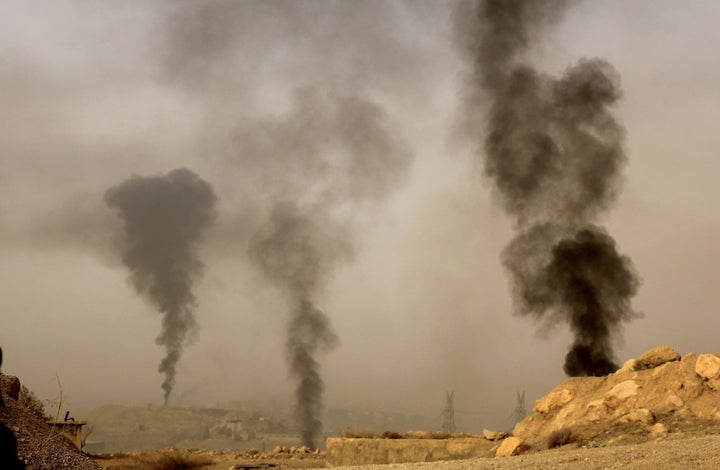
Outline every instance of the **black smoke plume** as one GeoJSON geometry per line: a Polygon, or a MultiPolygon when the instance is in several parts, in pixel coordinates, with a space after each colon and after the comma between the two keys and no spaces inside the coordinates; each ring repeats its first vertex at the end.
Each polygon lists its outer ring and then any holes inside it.
{"type": "Polygon", "coordinates": [[[166,405],[175,383],[176,367],[189,334],[193,332],[196,325],[194,313],[196,302],[192,289],[194,280],[200,275],[203,266],[196,253],[197,245],[201,242],[204,233],[211,224],[216,200],[212,187],[189,169],[176,169],[163,176],[147,177],[133,176],[119,185],[111,188],[105,193],[105,201],[112,208],[116,209],[124,221],[125,233],[124,263],[131,272],[130,280],[138,293],[147,297],[163,315],[161,332],[156,341],[165,348],[166,354],[159,366],[159,371],[165,375],[162,385],[166,405]]]}
{"type": "Polygon", "coordinates": [[[272,171],[279,193],[269,184],[265,191],[273,196],[269,217],[250,242],[249,258],[266,279],[283,291],[289,303],[286,349],[291,377],[297,381],[295,393],[295,415],[301,430],[302,443],[314,449],[323,430],[321,421],[323,386],[318,355],[335,347],[339,341],[330,324],[330,318],[317,306],[337,265],[352,258],[354,247],[354,216],[368,204],[381,202],[402,182],[413,159],[391,132],[381,107],[359,96],[332,96],[310,89],[297,90],[293,109],[285,118],[249,123],[239,131],[242,160],[249,165],[261,163],[269,166],[255,171],[272,171]]]}
{"type": "Polygon", "coordinates": [[[558,78],[545,75],[523,61],[529,43],[543,27],[561,16],[568,2],[564,0],[488,0],[460,3],[454,12],[458,46],[472,67],[465,81],[464,131],[477,136],[482,118],[478,111],[484,100],[489,103],[484,142],[484,173],[493,182],[496,194],[504,209],[515,218],[518,234],[503,253],[503,262],[512,275],[516,313],[540,318],[549,325],[567,321],[576,337],[563,367],[568,375],[604,375],[617,369],[613,356],[613,339],[617,337],[621,324],[638,316],[630,307],[630,298],[635,295],[639,282],[630,259],[617,253],[614,241],[605,230],[595,225],[596,218],[616,200],[620,179],[620,172],[627,159],[622,148],[624,130],[609,110],[620,99],[619,78],[613,67],[603,59],[583,59],[558,78]]]}
{"type": "Polygon", "coordinates": [[[314,448],[321,431],[322,394],[324,388],[316,353],[330,350],[340,342],[331,327],[329,318],[313,302],[336,258],[346,253],[351,248],[344,244],[349,238],[327,239],[325,235],[335,233],[330,221],[323,221],[324,213],[319,207],[303,214],[293,203],[284,203],[276,206],[267,225],[253,242],[251,258],[269,280],[286,289],[291,307],[287,333],[286,349],[291,376],[297,381],[295,414],[301,428],[301,438],[304,445],[314,448]]]}

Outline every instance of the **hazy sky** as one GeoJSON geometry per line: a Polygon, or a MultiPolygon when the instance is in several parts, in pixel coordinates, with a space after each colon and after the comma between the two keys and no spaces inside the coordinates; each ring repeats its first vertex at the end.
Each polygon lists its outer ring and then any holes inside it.
{"type": "MultiPolygon", "coordinates": [[[[262,399],[286,407],[293,389],[285,362],[286,301],[248,259],[248,245],[275,203],[285,198],[306,202],[320,191],[348,196],[354,203],[335,206],[353,243],[352,255],[338,261],[317,301],[330,318],[341,345],[320,358],[326,385],[326,404],[439,415],[447,390],[454,390],[461,428],[507,427],[517,391],[526,390],[529,405],[563,380],[562,363],[571,339],[565,326],[539,336],[537,325],[511,314],[511,297],[499,254],[512,236],[511,221],[497,205],[471,146],[456,133],[463,62],[452,42],[451,1],[122,1],[4,1],[0,22],[0,332],[5,372],[15,374],[42,398],[57,398],[56,372],[72,411],[82,412],[102,403],[162,403],[158,365],[164,351],[155,343],[161,318],[152,305],[134,292],[120,258],[121,220],[104,204],[103,193],[133,175],[152,176],[186,166],[211,184],[217,196],[217,218],[199,251],[206,268],[196,287],[198,331],[179,363],[174,404],[210,404],[226,400],[262,399]],[[359,197],[352,180],[339,180],[334,151],[336,105],[347,97],[371,104],[394,151],[414,157],[380,197],[359,197]]],[[[616,351],[620,362],[664,343],[683,353],[718,351],[720,260],[717,173],[720,169],[720,56],[717,52],[720,3],[709,0],[579,1],[532,45],[527,57],[541,70],[556,75],[582,57],[603,57],[621,74],[623,97],[614,114],[627,130],[625,146],[629,157],[620,198],[602,221],[637,268],[643,283],[632,305],[646,316],[627,325],[616,351]]]]}

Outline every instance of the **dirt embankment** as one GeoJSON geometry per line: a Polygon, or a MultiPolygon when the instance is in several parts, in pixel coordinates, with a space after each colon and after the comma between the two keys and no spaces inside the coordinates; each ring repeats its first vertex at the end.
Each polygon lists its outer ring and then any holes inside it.
{"type": "Polygon", "coordinates": [[[19,380],[14,377],[0,374],[0,388],[5,406],[0,406],[0,422],[12,431],[17,441],[19,459],[30,469],[57,469],[98,470],[102,468],[90,458],[77,449],[69,440],[59,433],[59,430],[48,425],[44,419],[30,412],[18,403],[19,380]]]}

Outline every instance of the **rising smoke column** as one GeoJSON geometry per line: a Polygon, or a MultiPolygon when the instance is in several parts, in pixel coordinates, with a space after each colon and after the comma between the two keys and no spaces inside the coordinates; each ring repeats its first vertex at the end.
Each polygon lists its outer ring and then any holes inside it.
{"type": "Polygon", "coordinates": [[[640,284],[630,259],[618,253],[614,240],[596,222],[597,217],[616,200],[621,170],[626,160],[622,147],[624,131],[608,110],[620,97],[618,73],[603,59],[583,59],[556,78],[541,73],[523,61],[530,39],[545,26],[560,17],[568,2],[564,0],[489,0],[459,3],[454,12],[457,42],[471,68],[464,83],[464,130],[474,136],[481,134],[479,109],[485,99],[489,104],[484,143],[484,173],[493,182],[496,195],[505,210],[515,218],[516,236],[503,253],[502,260],[512,277],[516,313],[537,318],[551,326],[561,322],[569,324],[575,340],[565,359],[564,371],[570,376],[604,375],[616,370],[612,346],[622,324],[638,316],[631,308],[630,301],[640,284]]]}
{"type": "Polygon", "coordinates": [[[286,340],[286,350],[291,377],[297,381],[295,397],[295,414],[301,428],[301,438],[304,445],[314,448],[322,428],[321,420],[323,385],[317,355],[339,345],[339,339],[331,328],[328,316],[315,305],[316,298],[336,260],[348,255],[347,237],[326,237],[339,227],[331,227],[332,221],[325,220],[324,208],[311,208],[303,212],[294,203],[280,203],[274,209],[267,224],[252,242],[251,259],[268,279],[286,291],[290,305],[290,310],[286,340]]]}
{"type": "MultiPolygon", "coordinates": [[[[323,429],[321,421],[323,386],[318,355],[338,345],[340,341],[331,326],[329,317],[318,305],[337,265],[351,260],[354,248],[355,215],[384,200],[403,182],[413,158],[392,132],[383,109],[379,105],[359,96],[338,96],[311,89],[297,89],[292,110],[282,118],[249,123],[238,131],[241,158],[249,165],[260,163],[272,165],[274,180],[281,182],[280,193],[274,195],[268,218],[251,240],[249,252],[250,259],[266,279],[283,291],[289,304],[286,350],[291,377],[296,381],[295,398],[295,416],[300,427],[303,444],[314,449],[323,429]]],[[[274,193],[272,183],[265,190],[274,193]]]]}
{"type": "Polygon", "coordinates": [[[194,316],[195,298],[192,289],[194,280],[200,275],[203,266],[196,254],[196,248],[213,219],[213,211],[216,199],[211,186],[191,171],[186,169],[176,169],[163,176],[147,177],[133,176],[119,185],[111,188],[105,193],[105,201],[112,208],[116,209],[124,221],[125,231],[125,248],[123,254],[123,262],[131,272],[130,280],[138,293],[147,297],[163,315],[161,332],[156,341],[165,348],[166,354],[159,366],[159,371],[166,376],[162,384],[166,406],[175,382],[176,367],[189,334],[193,332],[196,325],[194,316]]]}

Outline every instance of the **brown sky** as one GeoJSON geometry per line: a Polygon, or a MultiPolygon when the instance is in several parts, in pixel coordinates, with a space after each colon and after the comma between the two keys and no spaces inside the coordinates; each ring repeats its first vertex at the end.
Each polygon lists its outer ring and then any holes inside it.
{"type": "MultiPolygon", "coordinates": [[[[342,345],[322,358],[327,405],[403,411],[438,416],[447,390],[455,390],[456,407],[465,413],[459,420],[465,427],[504,426],[515,404],[515,391],[526,390],[529,404],[563,379],[562,362],[571,338],[563,326],[541,337],[528,319],[512,317],[507,278],[498,256],[512,235],[510,221],[495,204],[476,158],[452,130],[457,117],[461,61],[452,45],[449,2],[417,1],[159,2],[22,1],[6,2],[0,25],[0,337],[5,356],[4,371],[16,374],[44,399],[57,396],[56,371],[71,408],[83,411],[104,403],[161,403],[157,365],[164,353],[155,343],[161,316],[132,290],[116,249],[122,226],[103,201],[103,192],[133,174],[152,175],[186,165],[212,184],[218,196],[218,220],[200,251],[206,271],[196,287],[198,332],[179,364],[175,404],[210,404],[235,399],[262,399],[286,406],[293,390],[284,362],[285,304],[275,288],[267,284],[247,260],[247,243],[270,207],[287,189],[316,184],[320,174],[298,169],[287,156],[272,160],[267,153],[251,152],[254,124],[280,121],[288,115],[296,87],[312,88],[327,97],[358,95],[380,106],[395,138],[415,154],[408,176],[381,202],[357,210],[353,219],[354,259],[339,265],[319,301],[331,319],[342,345]]],[[[644,0],[579,2],[532,47],[528,57],[539,69],[556,74],[582,57],[604,57],[620,72],[624,94],[615,114],[627,129],[625,183],[617,204],[603,220],[622,252],[631,256],[643,280],[633,306],[646,316],[628,325],[616,350],[620,362],[662,343],[684,352],[717,351],[720,218],[717,213],[720,132],[720,57],[716,52],[720,4],[710,1],[644,0]]],[[[295,142],[273,144],[291,154],[295,142]]]]}

